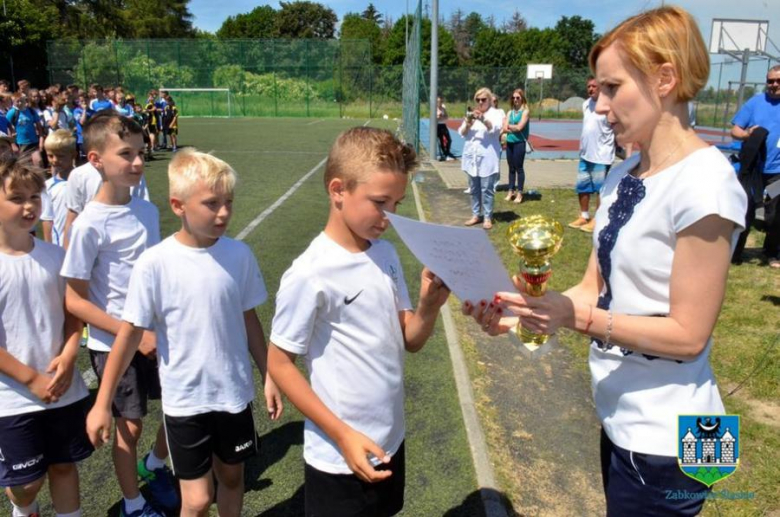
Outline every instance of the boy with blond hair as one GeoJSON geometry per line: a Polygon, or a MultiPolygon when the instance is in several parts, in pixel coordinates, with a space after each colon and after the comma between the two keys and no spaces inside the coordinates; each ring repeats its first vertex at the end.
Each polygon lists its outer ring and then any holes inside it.
{"type": "Polygon", "coordinates": [[[182,498],[181,516],[207,516],[214,496],[214,474],[219,484],[217,495],[218,514],[222,517],[239,517],[244,493],[243,462],[257,452],[257,436],[253,421],[251,403],[255,395],[250,355],[265,379],[265,401],[272,419],[277,419],[283,411],[280,394],[266,371],[267,353],[263,330],[254,309],[266,300],[267,294],[262,275],[250,247],[224,235],[231,217],[236,174],[228,164],[209,154],[188,150],[177,155],[169,165],[170,208],[182,221],[181,230],[141,255],[132,274],[120,330],[107,363],[102,384],[87,423],[89,437],[96,446],[108,441],[110,425],[110,405],[120,377],[142,342],[145,329],[156,328],[164,418],[173,471],[180,482],[182,498]]]}
{"type": "Polygon", "coordinates": [[[75,366],[82,324],[64,308],[65,282],[58,274],[65,253],[62,249],[30,236],[41,212],[41,192],[44,188],[44,176],[27,161],[9,154],[0,156],[0,310],[0,484],[13,504],[12,517],[38,515],[37,495],[47,476],[53,506],[58,517],[80,517],[79,482],[75,463],[90,456],[92,449],[84,429],[87,389],[75,366]]]}
{"type": "MultiPolygon", "coordinates": [[[[88,345],[92,365],[98,379],[102,379],[108,354],[119,330],[131,271],[141,253],[160,241],[158,209],[148,201],[131,196],[131,189],[142,181],[144,146],[140,127],[133,121],[114,112],[92,118],[85,127],[86,156],[104,180],[93,201],[87,204],[74,223],[61,273],[67,280],[66,305],[71,312],[89,325],[88,345]]],[[[124,517],[160,517],[160,513],[146,501],[139,491],[137,476],[137,446],[142,430],[142,419],[147,413],[147,400],[159,397],[159,382],[155,357],[155,334],[151,331],[146,331],[140,352],[133,357],[132,366],[121,379],[121,389],[112,402],[117,431],[112,450],[115,470],[123,496],[119,514],[124,517]]],[[[172,509],[178,505],[178,498],[163,464],[168,453],[161,425],[154,448],[138,466],[139,472],[149,485],[156,504],[172,509]]]]}
{"type": "Polygon", "coordinates": [[[66,204],[66,188],[68,177],[73,169],[76,156],[76,140],[71,131],[60,129],[48,135],[44,142],[44,147],[50,167],[51,177],[46,180],[46,193],[51,204],[51,230],[47,232],[50,236],[47,241],[64,248],[63,234],[68,211],[66,204]]]}
{"type": "Polygon", "coordinates": [[[404,451],[405,431],[403,381],[404,351],[419,352],[432,332],[440,309],[450,292],[429,270],[423,269],[418,307],[413,312],[398,254],[389,242],[378,239],[390,224],[384,212],[394,212],[405,195],[410,173],[417,164],[416,154],[387,131],[371,128],[353,128],[341,134],[331,149],[325,170],[325,187],[330,199],[330,213],[325,229],[284,274],[277,294],[269,354],[269,372],[290,401],[307,417],[304,430],[305,498],[306,516],[363,515],[384,516],[397,514],[403,507],[405,470],[404,451]],[[311,386],[294,364],[296,355],[305,355],[311,386]]]}

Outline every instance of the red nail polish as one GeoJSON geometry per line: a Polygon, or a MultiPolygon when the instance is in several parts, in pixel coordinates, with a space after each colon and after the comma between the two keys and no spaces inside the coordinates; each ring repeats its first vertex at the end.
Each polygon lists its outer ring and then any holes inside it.
{"type": "Polygon", "coordinates": [[[489,305],[490,308],[492,309],[494,307],[494,303],[491,302],[489,305]]]}
{"type": "Polygon", "coordinates": [[[498,304],[499,302],[500,304],[501,300],[500,296],[496,295],[495,295],[494,299],[494,303],[498,304]]]}
{"type": "Polygon", "coordinates": [[[499,307],[497,310],[497,311],[500,315],[503,311],[502,308],[499,307]]]}
{"type": "Polygon", "coordinates": [[[480,303],[481,304],[479,305],[484,307],[486,303],[483,299],[480,303]]]}

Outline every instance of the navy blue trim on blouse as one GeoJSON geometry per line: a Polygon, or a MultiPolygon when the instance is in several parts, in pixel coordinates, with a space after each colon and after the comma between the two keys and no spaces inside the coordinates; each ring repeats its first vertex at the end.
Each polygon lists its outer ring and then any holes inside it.
{"type": "MultiPolygon", "coordinates": [[[[598,297],[597,308],[609,310],[613,297],[610,279],[612,268],[611,254],[615,246],[621,229],[626,225],[633,215],[636,207],[644,198],[646,194],[646,189],[642,180],[627,173],[620,181],[617,188],[617,198],[608,210],[609,216],[609,223],[600,232],[598,236],[599,247],[597,254],[598,261],[605,284],[605,291],[598,297]]],[[[600,350],[605,351],[612,349],[614,345],[604,343],[601,339],[594,338],[593,341],[600,350]]],[[[620,351],[624,357],[633,354],[632,350],[621,347],[620,351]]],[[[657,355],[642,354],[646,359],[651,360],[660,359],[657,355]]]]}

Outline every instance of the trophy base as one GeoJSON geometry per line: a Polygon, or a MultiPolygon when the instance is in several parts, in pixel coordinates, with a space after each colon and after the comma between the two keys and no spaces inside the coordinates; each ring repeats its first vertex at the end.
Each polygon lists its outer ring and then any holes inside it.
{"type": "Polygon", "coordinates": [[[508,333],[511,342],[526,356],[534,358],[544,355],[552,350],[552,343],[556,340],[552,337],[547,335],[534,334],[529,332],[518,325],[519,327],[508,333]]]}

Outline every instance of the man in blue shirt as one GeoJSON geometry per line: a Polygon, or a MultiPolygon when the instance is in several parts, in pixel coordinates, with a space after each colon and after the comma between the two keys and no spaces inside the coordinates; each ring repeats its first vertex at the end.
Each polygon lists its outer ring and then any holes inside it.
{"type": "MultiPolygon", "coordinates": [[[[763,171],[764,187],[780,179],[780,64],[767,71],[766,86],[764,93],[755,96],[745,103],[732,120],[733,127],[731,133],[735,140],[745,141],[758,126],[767,130],[768,134],[766,138],[766,159],[763,171]]],[[[765,223],[767,231],[763,249],[769,261],[769,266],[780,270],[780,195],[765,203],[765,223]]]]}

